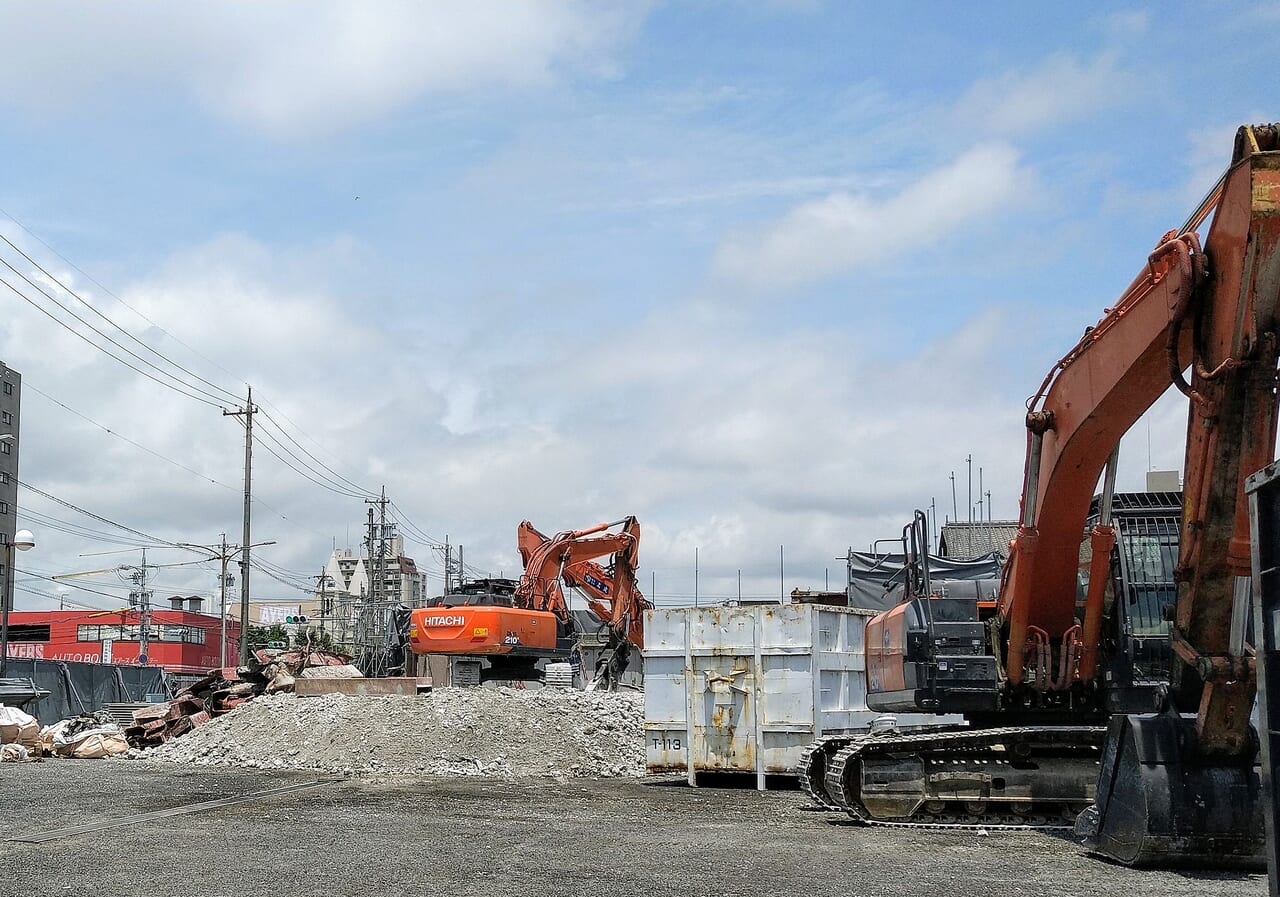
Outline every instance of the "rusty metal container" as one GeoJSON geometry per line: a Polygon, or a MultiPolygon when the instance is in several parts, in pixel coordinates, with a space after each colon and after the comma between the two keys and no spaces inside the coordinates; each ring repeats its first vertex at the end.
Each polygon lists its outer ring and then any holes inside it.
{"type": "MultiPolygon", "coordinates": [[[[644,658],[646,764],[649,774],[683,773],[693,785],[702,773],[754,773],[758,789],[765,789],[767,776],[793,776],[803,748],[821,735],[866,730],[881,714],[867,709],[863,632],[871,611],[809,604],[658,609],[647,612],[644,658]]],[[[925,715],[896,714],[899,726],[935,724],[956,719],[925,715]]]]}

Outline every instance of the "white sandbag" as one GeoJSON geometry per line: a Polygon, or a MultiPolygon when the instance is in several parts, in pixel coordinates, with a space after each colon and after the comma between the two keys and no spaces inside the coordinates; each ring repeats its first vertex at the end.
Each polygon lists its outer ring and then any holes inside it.
{"type": "Polygon", "coordinates": [[[15,707],[5,706],[0,706],[0,744],[19,743],[33,745],[40,730],[39,724],[35,717],[15,707]],[[30,730],[34,726],[34,737],[30,730]]]}
{"type": "Polygon", "coordinates": [[[76,735],[71,742],[57,747],[57,753],[61,756],[77,759],[99,759],[125,753],[129,748],[123,733],[117,728],[113,733],[105,728],[92,730],[76,735]]]}

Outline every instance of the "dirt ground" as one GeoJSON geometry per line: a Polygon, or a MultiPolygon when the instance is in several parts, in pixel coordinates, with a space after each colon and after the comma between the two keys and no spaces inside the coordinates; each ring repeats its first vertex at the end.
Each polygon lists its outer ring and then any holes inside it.
{"type": "Polygon", "coordinates": [[[978,835],[860,828],[825,813],[808,811],[800,793],[702,789],[636,780],[511,781],[443,778],[377,783],[338,780],[310,790],[64,837],[40,845],[6,840],[315,779],[304,774],[108,761],[50,761],[0,767],[0,895],[6,895],[288,895],[648,895],[951,895],[1233,895],[1266,893],[1265,875],[1130,870],[1091,859],[1067,839],[1033,833],[978,835]]]}

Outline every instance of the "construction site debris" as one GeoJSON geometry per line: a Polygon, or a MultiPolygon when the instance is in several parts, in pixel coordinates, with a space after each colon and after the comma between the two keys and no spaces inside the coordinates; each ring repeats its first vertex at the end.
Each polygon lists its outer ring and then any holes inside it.
{"type": "Polygon", "coordinates": [[[0,745],[0,763],[5,762],[21,762],[30,759],[30,751],[23,745],[15,743],[0,745]]]}
{"type": "Polygon", "coordinates": [[[477,688],[441,690],[415,697],[329,695],[305,698],[288,695],[265,695],[209,723],[187,737],[148,751],[130,750],[129,757],[202,765],[274,769],[306,769],[336,774],[373,776],[628,777],[644,775],[643,698],[634,694],[547,689],[531,690],[477,688]]]}
{"type": "Polygon", "coordinates": [[[39,732],[38,753],[42,756],[56,756],[77,759],[97,759],[124,754],[128,749],[128,744],[121,727],[114,722],[107,710],[66,719],[45,728],[39,732]]]}
{"type": "Polygon", "coordinates": [[[363,675],[356,666],[349,664],[338,665],[316,666],[305,668],[298,674],[297,678],[304,679],[342,679],[363,678],[363,675]]]}
{"type": "Polygon", "coordinates": [[[250,654],[248,665],[238,668],[230,667],[211,670],[206,676],[178,692],[172,701],[144,707],[133,711],[133,724],[123,730],[129,747],[139,749],[153,747],[188,733],[216,717],[230,712],[242,704],[260,695],[292,690],[297,676],[314,669],[345,669],[349,667],[348,656],[324,651],[285,651],[261,650],[250,654]]]}

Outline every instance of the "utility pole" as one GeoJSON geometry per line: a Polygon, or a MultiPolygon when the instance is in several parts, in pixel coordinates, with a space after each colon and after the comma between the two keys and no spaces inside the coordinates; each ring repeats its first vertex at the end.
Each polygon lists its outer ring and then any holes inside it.
{"type": "Polygon", "coordinates": [[[320,603],[319,628],[321,632],[325,632],[325,623],[329,608],[327,593],[327,585],[330,579],[327,573],[327,568],[322,568],[321,574],[317,578],[319,584],[320,594],[320,603]]]}
{"type": "Polygon", "coordinates": [[[378,563],[379,587],[382,592],[382,601],[387,601],[386,576],[387,536],[386,513],[387,502],[385,484],[381,488],[379,503],[379,546],[378,563]]]}
{"type": "MultiPolygon", "coordinates": [[[[220,665],[225,668],[227,664],[227,624],[226,601],[227,572],[229,557],[225,533],[222,533],[220,539],[220,551],[219,555],[221,567],[221,571],[219,584],[220,588],[220,665]]],[[[241,627],[244,628],[244,621],[241,621],[241,627]]]]}
{"type": "Polygon", "coordinates": [[[784,546],[780,545],[780,604],[785,604],[785,573],[784,550],[784,546]]]}
{"type": "MultiPolygon", "coordinates": [[[[367,512],[367,544],[366,573],[369,583],[368,595],[370,602],[376,602],[376,596],[373,566],[375,533],[374,510],[370,506],[367,512]]],[[[371,503],[367,499],[365,503],[371,503]]]]}
{"type": "Polygon", "coordinates": [[[974,522],[973,515],[972,480],[972,454],[967,455],[968,479],[968,494],[969,516],[969,522],[971,526],[974,522]]]}
{"type": "Polygon", "coordinates": [[[955,522],[959,523],[955,479],[955,474],[953,470],[950,474],[951,488],[953,499],[953,513],[952,518],[955,522]]]}
{"type": "Polygon", "coordinates": [[[243,532],[241,548],[240,615],[239,665],[247,665],[249,650],[249,612],[250,594],[249,581],[251,534],[251,482],[252,460],[252,419],[257,410],[253,404],[251,387],[247,387],[247,404],[241,409],[234,411],[223,410],[223,415],[243,417],[245,433],[244,484],[243,515],[243,532]]]}
{"type": "Polygon", "coordinates": [[[936,550],[938,531],[937,533],[936,512],[936,497],[931,497],[930,505],[932,520],[932,536],[934,545],[936,550]]]}
{"type": "Polygon", "coordinates": [[[146,548],[142,552],[142,561],[140,566],[124,565],[118,568],[122,572],[127,572],[127,578],[136,587],[129,594],[130,605],[138,605],[140,620],[138,643],[138,663],[143,664],[148,663],[152,592],[147,589],[149,565],[146,560],[146,548]]]}
{"type": "Polygon", "coordinates": [[[991,498],[991,493],[988,489],[985,494],[986,494],[986,503],[988,519],[988,524],[992,523],[991,498]]]}
{"type": "Polygon", "coordinates": [[[695,550],[695,608],[699,606],[699,549],[696,545],[695,550]]]}
{"type": "Polygon", "coordinates": [[[444,550],[444,594],[447,595],[451,593],[451,587],[452,583],[451,576],[452,558],[451,551],[451,547],[448,534],[446,534],[444,550]]]}
{"type": "Polygon", "coordinates": [[[739,568],[737,572],[737,576],[738,604],[741,605],[742,595],[742,580],[741,569],[739,568]]]}

